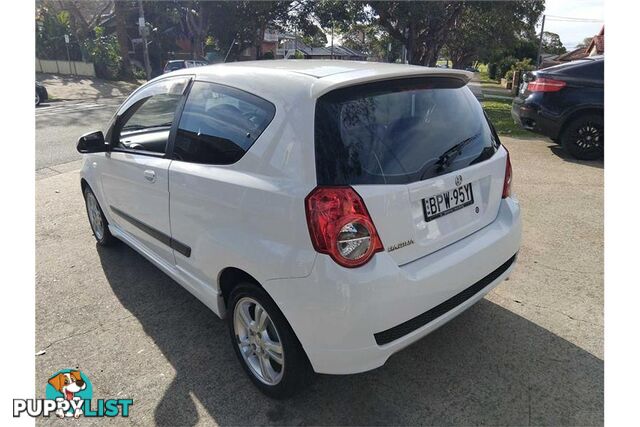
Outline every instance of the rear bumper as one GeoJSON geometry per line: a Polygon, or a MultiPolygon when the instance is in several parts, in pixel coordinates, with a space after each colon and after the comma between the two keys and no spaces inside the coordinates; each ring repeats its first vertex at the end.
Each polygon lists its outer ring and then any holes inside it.
{"type": "Polygon", "coordinates": [[[561,123],[555,118],[553,118],[546,114],[539,105],[529,102],[520,98],[514,98],[512,106],[511,115],[515,123],[527,130],[544,135],[550,138],[558,138],[561,130],[561,123]]]}
{"type": "Polygon", "coordinates": [[[277,303],[297,335],[307,354],[315,371],[319,373],[346,374],[366,371],[383,365],[391,355],[428,334],[470,307],[510,274],[520,245],[521,233],[520,211],[517,200],[509,198],[502,200],[498,215],[494,222],[469,236],[436,252],[400,267],[386,252],[377,254],[369,263],[358,269],[341,268],[325,255],[318,255],[312,272],[307,278],[270,280],[263,284],[277,303]]]}

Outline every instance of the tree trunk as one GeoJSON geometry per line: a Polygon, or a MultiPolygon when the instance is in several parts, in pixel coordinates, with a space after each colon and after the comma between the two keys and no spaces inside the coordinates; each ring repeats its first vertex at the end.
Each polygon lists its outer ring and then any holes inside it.
{"type": "Polygon", "coordinates": [[[120,54],[123,61],[123,66],[122,73],[124,78],[130,78],[133,76],[129,56],[129,42],[126,27],[126,3],[117,0],[114,4],[114,8],[116,31],[120,54]]]}

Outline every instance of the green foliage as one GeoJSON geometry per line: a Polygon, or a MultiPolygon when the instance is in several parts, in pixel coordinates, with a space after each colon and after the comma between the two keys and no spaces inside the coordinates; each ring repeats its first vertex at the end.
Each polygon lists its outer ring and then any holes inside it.
{"type": "MultiPolygon", "coordinates": [[[[67,57],[64,35],[71,34],[70,21],[69,12],[63,11],[57,13],[51,9],[44,6],[37,10],[36,25],[36,57],[43,59],[66,59],[67,57]]],[[[70,54],[73,60],[79,57],[80,53],[74,44],[70,48],[70,54]]]]}
{"type": "Polygon", "coordinates": [[[94,38],[84,42],[84,47],[95,66],[97,76],[107,79],[116,79],[120,76],[122,69],[122,58],[120,54],[118,42],[115,35],[105,35],[103,27],[96,27],[94,30],[94,38]]]}
{"type": "Polygon", "coordinates": [[[515,62],[511,67],[505,74],[505,79],[510,80],[513,78],[514,73],[521,73],[529,71],[535,70],[536,66],[532,64],[532,60],[530,58],[526,58],[515,62]]]}
{"type": "Polygon", "coordinates": [[[497,79],[497,76],[498,68],[496,63],[490,63],[489,65],[488,63],[487,70],[489,79],[493,80],[497,79]]]}
{"type": "Polygon", "coordinates": [[[507,71],[511,69],[513,65],[517,63],[518,59],[512,56],[508,56],[503,58],[498,62],[496,64],[496,72],[495,79],[505,78],[507,71]]]}
{"type": "Polygon", "coordinates": [[[294,55],[294,58],[297,59],[304,59],[304,55],[299,51],[297,49],[294,55]]]}
{"type": "Polygon", "coordinates": [[[515,124],[511,116],[512,100],[494,99],[486,99],[481,102],[485,111],[499,134],[513,136],[529,136],[532,134],[515,124]]]}
{"type": "Polygon", "coordinates": [[[262,55],[261,59],[266,60],[270,60],[275,59],[275,57],[272,51],[267,51],[262,55]]]}
{"type": "Polygon", "coordinates": [[[315,29],[309,31],[303,35],[302,39],[303,43],[310,47],[325,47],[328,41],[326,35],[319,27],[315,26],[315,29]]]}
{"type": "Polygon", "coordinates": [[[543,33],[542,44],[542,49],[544,53],[557,54],[562,54],[567,52],[566,48],[563,45],[558,34],[546,31],[543,33]]]}

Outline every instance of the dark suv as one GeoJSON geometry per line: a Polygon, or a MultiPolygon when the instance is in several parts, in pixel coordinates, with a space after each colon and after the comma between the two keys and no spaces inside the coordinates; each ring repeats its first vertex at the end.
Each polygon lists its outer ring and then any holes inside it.
{"type": "Polygon", "coordinates": [[[561,144],[566,151],[576,158],[586,160],[594,160],[602,157],[604,152],[604,56],[598,56],[575,61],[532,72],[525,75],[518,94],[512,104],[512,118],[525,129],[544,135],[561,144]]]}

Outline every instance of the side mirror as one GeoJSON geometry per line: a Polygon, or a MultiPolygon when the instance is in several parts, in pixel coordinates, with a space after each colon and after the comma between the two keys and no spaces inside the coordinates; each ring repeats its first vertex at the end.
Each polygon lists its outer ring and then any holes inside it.
{"type": "Polygon", "coordinates": [[[102,131],[95,131],[82,135],[79,139],[76,147],[78,152],[82,154],[87,153],[107,152],[107,145],[105,142],[104,136],[102,131]]]}

